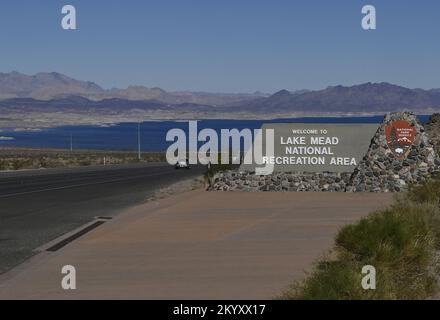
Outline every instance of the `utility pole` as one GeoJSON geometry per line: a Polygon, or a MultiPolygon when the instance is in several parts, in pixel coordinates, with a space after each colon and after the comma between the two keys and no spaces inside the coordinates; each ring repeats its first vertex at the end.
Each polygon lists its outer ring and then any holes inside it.
{"type": "Polygon", "coordinates": [[[70,152],[73,152],[73,136],[71,131],[70,134],[70,152]]]}
{"type": "Polygon", "coordinates": [[[138,124],[138,159],[140,162],[141,158],[141,142],[140,131],[140,127],[141,123],[139,121],[138,124]]]}

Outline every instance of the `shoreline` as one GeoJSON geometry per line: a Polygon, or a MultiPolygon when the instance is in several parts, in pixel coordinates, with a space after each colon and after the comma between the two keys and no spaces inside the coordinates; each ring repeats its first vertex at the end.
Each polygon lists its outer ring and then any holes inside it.
{"type": "MultiPolygon", "coordinates": [[[[230,117],[207,117],[199,118],[193,117],[173,119],[175,118],[164,118],[144,119],[139,123],[156,123],[169,122],[182,123],[190,121],[267,121],[277,121],[277,122],[285,120],[304,119],[327,118],[331,119],[344,118],[366,118],[383,117],[385,114],[371,113],[347,113],[339,114],[331,113],[329,114],[301,114],[286,116],[276,115],[256,117],[253,115],[249,117],[244,115],[241,117],[228,118],[230,117]]],[[[62,122],[57,125],[43,125],[33,126],[33,124],[25,126],[16,126],[12,127],[2,126],[0,129],[0,133],[4,134],[8,134],[20,132],[39,132],[50,129],[66,127],[74,127],[81,126],[103,128],[113,127],[124,124],[135,124],[139,122],[131,118],[122,120],[102,122],[98,121],[90,121],[62,122]]],[[[428,117],[432,115],[432,113],[423,113],[415,115],[419,117],[428,117]]]]}

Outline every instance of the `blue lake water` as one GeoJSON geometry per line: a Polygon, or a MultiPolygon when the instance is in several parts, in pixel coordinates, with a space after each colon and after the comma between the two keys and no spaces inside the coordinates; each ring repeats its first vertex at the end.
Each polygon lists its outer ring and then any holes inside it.
{"type": "MultiPolygon", "coordinates": [[[[0,132],[0,136],[14,138],[14,140],[0,140],[0,147],[21,147],[44,148],[55,148],[66,149],[70,148],[70,137],[72,134],[73,149],[113,150],[137,150],[138,123],[122,123],[112,126],[105,127],[97,126],[65,126],[48,129],[36,132],[28,131],[22,131],[18,132],[3,130],[0,132]]],[[[265,123],[381,123],[384,116],[369,116],[367,117],[315,117],[286,119],[264,120],[202,120],[198,121],[198,129],[211,128],[219,132],[220,129],[231,129],[235,128],[240,130],[245,128],[254,129],[260,128],[265,123]]],[[[141,147],[143,151],[164,151],[172,142],[166,142],[166,134],[170,129],[179,128],[188,131],[188,122],[164,121],[149,121],[141,123],[141,147]]],[[[422,122],[426,122],[430,116],[418,116],[422,122]]]]}

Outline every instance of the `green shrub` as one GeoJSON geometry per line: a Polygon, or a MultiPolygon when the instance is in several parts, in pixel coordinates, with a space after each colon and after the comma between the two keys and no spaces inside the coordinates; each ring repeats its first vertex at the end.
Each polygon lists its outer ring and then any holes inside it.
{"type": "Polygon", "coordinates": [[[410,200],[421,203],[425,202],[429,202],[438,204],[440,200],[440,180],[431,180],[421,185],[411,186],[408,193],[408,196],[410,200]]]}
{"type": "Polygon", "coordinates": [[[440,211],[438,205],[422,199],[420,203],[400,198],[392,207],[378,211],[362,219],[358,223],[343,227],[337,235],[332,259],[325,259],[316,263],[312,271],[304,281],[294,284],[283,293],[281,298],[286,299],[425,299],[435,294],[438,289],[437,278],[439,274],[436,257],[437,252],[440,248],[440,211]],[[362,275],[361,270],[364,265],[371,265],[375,267],[377,272],[376,276],[377,286],[376,290],[363,290],[361,284],[362,275]]]}
{"type": "Polygon", "coordinates": [[[356,261],[352,259],[344,259],[332,260],[326,259],[316,264],[313,272],[303,281],[294,283],[278,298],[286,300],[294,299],[307,300],[345,300],[360,299],[364,291],[360,285],[361,281],[361,275],[360,271],[362,267],[358,265],[356,261]]]}

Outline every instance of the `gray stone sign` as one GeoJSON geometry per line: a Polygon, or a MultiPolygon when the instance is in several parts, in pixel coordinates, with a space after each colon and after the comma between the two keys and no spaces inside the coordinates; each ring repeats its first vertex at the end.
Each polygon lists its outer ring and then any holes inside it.
{"type": "Polygon", "coordinates": [[[262,153],[263,157],[260,161],[264,165],[241,165],[241,170],[261,172],[265,170],[276,172],[332,172],[337,173],[352,172],[365,155],[368,150],[371,141],[379,126],[378,124],[317,124],[285,123],[283,124],[267,124],[263,125],[262,153]],[[266,129],[273,129],[274,137],[274,151],[273,155],[268,154],[266,135],[266,129]]]}

